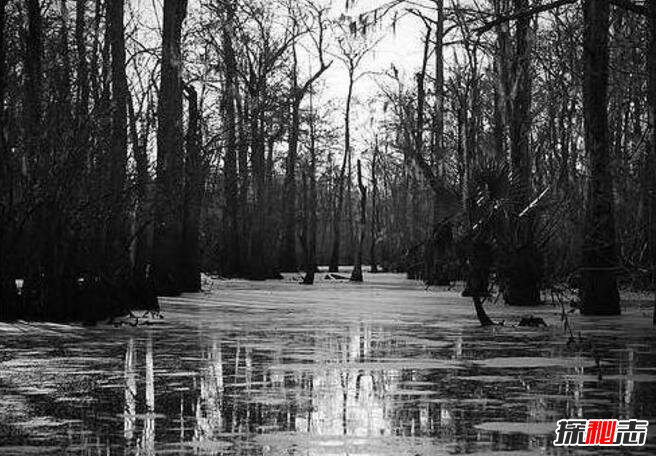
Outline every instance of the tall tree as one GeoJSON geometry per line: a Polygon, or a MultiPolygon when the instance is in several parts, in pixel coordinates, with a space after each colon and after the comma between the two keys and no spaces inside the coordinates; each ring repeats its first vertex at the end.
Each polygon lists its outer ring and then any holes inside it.
{"type": "MultiPolygon", "coordinates": [[[[445,266],[449,259],[449,246],[452,240],[452,224],[450,220],[451,215],[448,202],[448,195],[443,191],[433,190],[432,232],[427,244],[425,281],[437,285],[444,285],[449,283],[450,279],[445,266]]],[[[444,89],[444,0],[436,0],[437,21],[435,25],[435,71],[434,90],[435,94],[432,132],[433,138],[433,145],[431,158],[433,165],[433,171],[438,181],[443,181],[445,176],[443,171],[445,158],[444,143],[444,122],[445,116],[444,89]]]]}
{"type": "Polygon", "coordinates": [[[234,34],[234,8],[230,1],[225,4],[225,21],[222,34],[222,52],[225,68],[224,72],[225,84],[222,100],[222,104],[225,126],[225,154],[224,163],[225,185],[227,220],[225,235],[228,239],[226,243],[226,271],[228,275],[238,275],[241,271],[240,263],[242,236],[240,222],[240,212],[247,210],[244,206],[245,201],[240,201],[240,194],[237,169],[237,129],[235,106],[238,89],[237,84],[237,65],[232,41],[234,34]]]}
{"type": "Polygon", "coordinates": [[[126,61],[124,25],[124,0],[107,1],[107,21],[111,50],[111,141],[109,162],[109,193],[111,197],[106,238],[106,253],[105,265],[111,268],[120,267],[116,262],[125,259],[126,226],[122,212],[124,208],[124,190],[126,178],[127,156],[127,114],[128,92],[127,80],[125,68],[126,61]]]}
{"type": "Polygon", "coordinates": [[[444,285],[450,282],[445,266],[449,260],[449,245],[452,239],[452,228],[450,219],[453,214],[450,202],[452,196],[444,184],[444,116],[444,67],[443,50],[444,28],[444,9],[442,0],[436,0],[437,14],[435,40],[435,76],[434,87],[435,95],[431,136],[432,137],[430,155],[427,160],[424,153],[423,131],[424,127],[424,106],[426,102],[426,90],[425,85],[430,46],[431,28],[425,18],[426,32],[421,70],[417,75],[417,110],[414,140],[414,159],[424,176],[432,192],[432,212],[431,229],[425,242],[424,253],[424,281],[430,285],[444,285]]]}
{"type": "Polygon", "coordinates": [[[187,0],[163,0],[163,17],[161,75],[159,94],[157,141],[157,164],[154,243],[153,250],[153,271],[157,292],[163,295],[174,295],[180,293],[181,261],[182,256],[184,163],[182,100],[183,83],[182,77],[181,28],[186,15],[187,7],[187,0]]]}
{"type": "Polygon", "coordinates": [[[14,297],[14,286],[11,281],[10,268],[5,247],[9,227],[8,218],[11,201],[10,195],[12,190],[9,180],[10,172],[9,162],[10,158],[6,140],[8,132],[6,126],[5,111],[6,71],[5,34],[6,0],[0,0],[0,209],[0,315],[0,319],[4,319],[13,311],[14,297]]]}
{"type": "Polygon", "coordinates": [[[76,0],[76,9],[75,38],[77,54],[77,102],[76,115],[78,126],[78,134],[80,141],[85,142],[82,136],[82,131],[88,131],[87,125],[85,125],[88,111],[90,91],[89,82],[87,56],[87,46],[85,38],[86,26],[86,0],[76,0]]]}
{"type": "MultiPolygon", "coordinates": [[[[504,266],[504,300],[510,305],[535,305],[540,303],[540,259],[535,246],[533,233],[535,220],[531,213],[520,215],[528,206],[531,193],[531,169],[530,138],[532,120],[531,115],[531,53],[529,36],[531,15],[524,15],[517,19],[516,24],[514,57],[512,67],[514,89],[510,93],[510,159],[512,202],[512,222],[509,235],[511,252],[508,256],[508,264],[504,266]]],[[[515,11],[525,11],[529,6],[528,0],[514,0],[515,11]]]]}
{"type": "Polygon", "coordinates": [[[308,174],[309,184],[309,196],[306,209],[309,213],[308,219],[307,240],[307,251],[305,269],[306,274],[303,280],[303,284],[313,284],[315,272],[317,267],[317,261],[316,257],[317,253],[317,189],[316,174],[317,170],[316,129],[316,115],[313,105],[313,97],[311,91],[310,96],[309,142],[308,150],[309,158],[308,174]]]}
{"type": "Polygon", "coordinates": [[[283,235],[279,265],[280,270],[284,272],[295,272],[297,267],[296,250],[297,229],[296,224],[297,217],[296,208],[297,191],[296,180],[296,168],[300,123],[300,102],[303,95],[299,93],[300,89],[298,78],[298,57],[295,43],[292,43],[292,55],[290,108],[290,125],[288,143],[288,154],[286,160],[286,169],[282,202],[282,210],[284,222],[283,235]]]}
{"type": "MultiPolygon", "coordinates": [[[[364,58],[377,42],[362,42],[348,36],[349,32],[343,29],[343,34],[338,40],[340,51],[339,58],[347,69],[348,80],[344,114],[344,155],[337,182],[337,194],[332,223],[332,245],[329,266],[329,272],[338,272],[340,260],[341,227],[345,188],[351,178],[350,165],[352,157],[351,142],[351,114],[354,91],[354,86],[363,74],[359,70],[364,58]]],[[[352,204],[349,199],[348,204],[352,204]]]]}
{"type": "Polygon", "coordinates": [[[377,204],[378,194],[378,158],[380,155],[378,140],[378,135],[375,138],[375,144],[372,151],[371,166],[372,194],[371,200],[370,233],[370,253],[369,251],[370,269],[370,273],[377,273],[378,271],[376,248],[378,233],[378,208],[377,204]]]}
{"type": "Polygon", "coordinates": [[[190,292],[198,292],[201,288],[199,238],[201,209],[203,197],[204,177],[203,160],[201,148],[202,143],[200,117],[197,93],[193,86],[187,84],[185,88],[188,102],[188,125],[186,139],[185,174],[184,191],[184,215],[182,249],[182,267],[180,279],[181,291],[190,292]]]}
{"type": "Polygon", "coordinates": [[[344,194],[347,165],[351,159],[351,148],[350,125],[351,108],[353,93],[353,89],[355,78],[355,71],[352,63],[352,59],[349,59],[348,70],[348,84],[345,108],[344,121],[345,128],[344,143],[344,152],[343,161],[337,181],[338,188],[337,191],[337,198],[333,216],[333,239],[329,267],[329,272],[338,272],[340,260],[341,224],[342,211],[344,200],[344,194]]]}
{"type": "Polygon", "coordinates": [[[38,160],[41,132],[40,124],[41,120],[42,71],[42,21],[40,4],[39,0],[27,0],[27,23],[26,46],[24,65],[25,70],[24,91],[24,100],[25,150],[29,163],[38,160]]]}
{"type": "Polygon", "coordinates": [[[584,26],[583,59],[583,102],[585,130],[585,143],[588,156],[590,174],[586,212],[582,258],[582,313],[589,315],[614,315],[620,313],[619,296],[616,279],[617,259],[613,191],[613,182],[610,168],[611,158],[609,153],[607,108],[609,47],[609,2],[598,0],[584,0],[583,6],[584,26]]]}
{"type": "Polygon", "coordinates": [[[139,130],[137,124],[138,115],[135,111],[133,97],[129,95],[128,106],[130,136],[136,174],[135,183],[136,202],[134,224],[134,240],[132,260],[134,278],[136,283],[142,283],[147,282],[152,238],[151,189],[151,177],[149,172],[148,139],[151,131],[152,117],[150,106],[146,107],[141,123],[141,129],[139,130]]]}
{"type": "MultiPolygon", "coordinates": [[[[6,78],[6,53],[5,26],[6,8],[7,0],[0,0],[0,202],[4,203],[4,199],[8,197],[9,191],[8,179],[9,175],[9,155],[6,141],[6,137],[8,133],[5,121],[5,106],[6,78]]],[[[2,250],[2,236],[3,230],[0,228],[0,254],[2,250]]],[[[0,280],[2,280],[2,265],[0,265],[0,280]]]]}
{"type": "Polygon", "coordinates": [[[652,275],[652,285],[655,295],[653,321],[656,326],[656,179],[652,178],[656,175],[656,2],[651,1],[647,3],[648,45],[647,53],[648,85],[649,121],[652,134],[647,154],[651,177],[650,184],[647,189],[649,193],[648,203],[649,205],[648,237],[652,275]]]}
{"type": "Polygon", "coordinates": [[[358,158],[357,163],[357,181],[360,194],[360,209],[359,220],[356,227],[357,242],[354,265],[350,279],[352,282],[363,282],[362,266],[363,252],[365,236],[366,220],[366,208],[367,204],[366,199],[367,191],[362,179],[361,162],[358,158]]]}
{"type": "MultiPolygon", "coordinates": [[[[315,44],[317,48],[320,65],[317,71],[312,74],[304,83],[298,81],[298,56],[295,42],[291,45],[292,58],[291,73],[290,120],[288,146],[288,153],[286,161],[284,188],[282,200],[282,211],[284,220],[283,237],[279,266],[280,270],[289,272],[296,271],[296,239],[297,235],[296,222],[297,217],[296,210],[296,165],[298,150],[300,123],[300,110],[302,101],[311,89],[313,83],[331,66],[332,62],[325,63],[323,46],[324,38],[324,27],[323,10],[319,9],[313,5],[315,16],[314,26],[318,27],[316,34],[315,44]]],[[[294,28],[298,27],[297,21],[294,17],[294,28]]],[[[293,34],[297,34],[296,29],[293,34]]]]}

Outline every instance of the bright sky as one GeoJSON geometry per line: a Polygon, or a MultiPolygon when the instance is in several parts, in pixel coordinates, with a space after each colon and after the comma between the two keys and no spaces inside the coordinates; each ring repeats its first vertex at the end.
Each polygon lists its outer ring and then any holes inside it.
{"type": "MultiPolygon", "coordinates": [[[[377,44],[363,60],[362,71],[368,74],[357,81],[354,90],[354,100],[352,116],[352,133],[355,152],[358,154],[372,138],[373,133],[370,121],[376,122],[380,116],[380,103],[373,105],[369,102],[379,91],[379,84],[391,82],[389,78],[380,74],[389,70],[393,64],[399,72],[403,80],[413,80],[413,74],[420,68],[423,50],[422,42],[425,31],[422,21],[411,15],[407,15],[398,22],[394,30],[390,27],[391,15],[385,19],[383,27],[373,30],[370,35],[373,40],[378,40],[377,44]]],[[[322,97],[328,100],[345,100],[348,86],[348,75],[345,66],[336,58],[334,64],[323,76],[323,92],[322,97]]],[[[333,16],[338,16],[342,13],[356,17],[363,11],[367,11],[383,2],[372,0],[360,0],[353,9],[345,10],[343,0],[332,1],[326,0],[334,9],[333,16]]]]}
{"type": "MultiPolygon", "coordinates": [[[[394,31],[389,25],[392,15],[386,17],[384,28],[374,29],[370,36],[380,40],[364,59],[361,68],[367,75],[358,80],[354,90],[352,133],[355,149],[364,147],[363,141],[371,140],[372,135],[370,123],[372,116],[377,116],[368,102],[379,91],[378,82],[389,82],[389,79],[377,74],[389,70],[393,63],[404,80],[412,80],[412,76],[420,66],[423,48],[422,41],[426,29],[418,18],[406,14],[397,24],[394,31]]],[[[343,106],[347,91],[348,75],[344,66],[338,59],[328,55],[325,60],[335,60],[329,70],[323,75],[320,84],[323,89],[317,102],[329,101],[338,108],[343,106]]],[[[363,11],[367,11],[380,4],[384,0],[359,0],[355,6],[345,11],[345,0],[315,0],[331,8],[330,17],[334,18],[344,14],[356,17],[363,11]]],[[[132,0],[132,8],[140,14],[141,20],[156,28],[161,22],[162,0],[132,0]]],[[[316,69],[319,61],[310,54],[299,56],[301,61],[301,71],[310,72],[310,64],[316,69]]],[[[328,34],[326,43],[332,51],[338,50],[334,38],[328,34]]],[[[190,12],[200,7],[200,0],[189,0],[190,12]]],[[[344,112],[336,112],[336,118],[341,119],[344,112]]],[[[404,9],[398,9],[400,15],[404,9]]],[[[304,53],[299,46],[299,53],[304,53]]]]}

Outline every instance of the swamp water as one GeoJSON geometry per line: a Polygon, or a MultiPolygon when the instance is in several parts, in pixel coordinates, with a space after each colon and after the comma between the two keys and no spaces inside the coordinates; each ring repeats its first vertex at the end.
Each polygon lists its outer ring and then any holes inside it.
{"type": "Polygon", "coordinates": [[[570,317],[574,331],[583,335],[580,343],[568,345],[556,308],[519,309],[487,304],[488,313],[496,320],[506,319],[506,327],[479,328],[471,302],[452,291],[425,290],[421,285],[394,274],[365,275],[365,284],[323,280],[311,288],[287,280],[274,282],[214,281],[209,292],[161,300],[164,319],[150,321],[151,325],[89,328],[41,324],[0,325],[0,454],[143,455],[313,455],[574,454],[656,454],[656,332],[651,327],[651,311],[634,304],[621,318],[570,317]],[[648,418],[652,424],[645,447],[565,450],[552,447],[558,418],[648,418]],[[520,328],[510,325],[527,313],[544,317],[549,328],[520,328]]]}

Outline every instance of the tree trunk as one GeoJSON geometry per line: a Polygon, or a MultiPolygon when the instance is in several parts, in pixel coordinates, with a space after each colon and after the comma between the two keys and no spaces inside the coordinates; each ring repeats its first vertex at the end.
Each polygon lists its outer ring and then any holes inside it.
{"type": "Polygon", "coordinates": [[[309,200],[305,210],[309,212],[309,218],[307,238],[307,252],[305,270],[306,274],[303,281],[304,284],[313,284],[314,280],[315,272],[317,268],[316,254],[317,246],[317,200],[316,175],[316,137],[315,114],[312,105],[312,93],[310,93],[310,123],[309,127],[310,131],[309,159],[309,200]]]}
{"type": "Polygon", "coordinates": [[[181,276],[181,291],[188,292],[196,292],[201,290],[199,241],[201,208],[203,199],[204,177],[203,162],[201,152],[201,145],[202,141],[200,125],[200,115],[198,109],[198,97],[194,88],[190,85],[186,87],[188,103],[188,128],[186,140],[184,210],[182,263],[181,276]]]}
{"type": "Polygon", "coordinates": [[[59,122],[63,125],[69,126],[71,112],[70,108],[71,88],[71,69],[69,53],[69,42],[68,38],[69,32],[69,12],[67,4],[67,0],[60,0],[60,18],[61,22],[59,56],[61,60],[61,64],[57,68],[57,74],[56,78],[58,90],[57,90],[59,122]]]}
{"type": "Polygon", "coordinates": [[[111,88],[112,92],[111,105],[111,144],[109,164],[110,168],[110,189],[111,195],[105,249],[105,266],[110,274],[115,274],[122,266],[121,261],[126,258],[126,236],[124,190],[126,178],[127,158],[127,101],[128,89],[125,68],[126,56],[123,17],[124,19],[124,0],[117,0],[107,3],[107,16],[111,49],[111,88]]]}
{"type": "Polygon", "coordinates": [[[483,302],[480,297],[474,295],[473,300],[477,317],[482,327],[492,326],[495,324],[489,317],[486,313],[483,307],[483,302]]]}
{"type": "Polygon", "coordinates": [[[93,154],[89,142],[91,130],[91,125],[89,121],[89,109],[90,91],[89,66],[87,62],[87,46],[85,38],[86,26],[86,10],[87,0],[76,0],[76,9],[75,38],[77,54],[77,96],[75,110],[75,129],[76,142],[81,149],[85,151],[85,162],[83,165],[86,170],[90,169],[93,158],[93,154]]]}
{"type": "Polygon", "coordinates": [[[149,171],[148,148],[148,139],[150,132],[150,117],[146,113],[146,119],[142,119],[142,130],[140,134],[137,128],[137,121],[133,103],[131,96],[128,102],[129,121],[133,156],[135,161],[136,181],[136,197],[134,226],[133,267],[133,278],[136,283],[146,283],[148,276],[148,265],[151,249],[150,237],[152,227],[151,220],[151,208],[149,191],[151,182],[149,171]]]}
{"type": "MultiPolygon", "coordinates": [[[[509,59],[508,52],[508,44],[509,40],[508,23],[504,22],[499,24],[495,28],[497,36],[497,49],[495,55],[495,63],[497,82],[495,86],[494,125],[495,152],[497,160],[504,162],[507,160],[507,135],[508,115],[511,110],[509,93],[510,91],[508,63],[509,59]]],[[[499,16],[507,14],[507,0],[494,0],[495,15],[499,16]]]]}
{"type": "Polygon", "coordinates": [[[363,184],[361,166],[361,162],[358,158],[357,163],[357,178],[360,195],[360,215],[359,222],[356,229],[357,239],[357,244],[355,254],[355,261],[350,280],[354,282],[363,282],[362,265],[362,261],[366,224],[366,188],[363,184]]]}
{"type": "MultiPolygon", "coordinates": [[[[42,108],[41,97],[43,92],[42,57],[42,21],[40,5],[38,0],[27,0],[27,30],[23,65],[24,69],[23,96],[23,149],[21,181],[18,198],[29,189],[38,170],[39,164],[45,163],[46,159],[42,155],[42,115],[42,108]]],[[[24,246],[25,259],[17,259],[19,268],[25,272],[44,267],[41,263],[44,256],[42,251],[49,248],[44,234],[47,228],[53,225],[41,223],[45,209],[35,213],[28,228],[34,241],[24,246]]]]}
{"type": "Polygon", "coordinates": [[[90,92],[86,51],[85,31],[86,23],[85,15],[86,13],[86,0],[76,0],[76,12],[75,35],[78,62],[77,63],[77,97],[76,112],[78,135],[82,135],[82,131],[87,131],[86,120],[88,112],[89,98],[90,92]]]}
{"type": "MultiPolygon", "coordinates": [[[[42,34],[41,30],[42,22],[39,0],[27,0],[27,16],[28,26],[26,42],[26,50],[24,64],[25,79],[24,86],[24,110],[25,138],[24,138],[26,161],[28,163],[38,160],[41,139],[41,115],[42,73],[42,34]]],[[[30,171],[28,168],[26,176],[29,180],[30,171]]]]}
{"type": "Polygon", "coordinates": [[[648,75],[648,93],[649,115],[649,122],[652,134],[648,152],[648,164],[651,170],[651,177],[649,185],[647,189],[649,193],[647,200],[649,205],[648,240],[650,247],[650,255],[652,279],[652,286],[655,296],[654,305],[653,322],[656,327],[656,179],[653,177],[656,176],[656,2],[651,1],[646,4],[648,11],[648,15],[649,37],[647,55],[648,75]]]}
{"type": "Polygon", "coordinates": [[[223,95],[224,130],[226,135],[224,165],[227,224],[224,231],[226,250],[226,267],[225,274],[229,276],[237,276],[240,271],[240,243],[241,245],[239,215],[245,208],[240,206],[239,197],[239,187],[237,169],[237,153],[235,107],[236,79],[236,63],[232,41],[234,15],[233,6],[229,2],[226,6],[226,23],[223,29],[223,54],[225,65],[225,89],[223,95]]]}
{"type": "Polygon", "coordinates": [[[5,174],[8,170],[8,156],[5,141],[8,132],[6,131],[4,102],[6,87],[6,57],[5,28],[6,6],[7,0],[0,0],[0,193],[0,197],[4,198],[6,194],[3,187],[7,183],[5,174]]]}
{"type": "Polygon", "coordinates": [[[99,64],[99,59],[102,54],[104,58],[104,48],[101,50],[101,20],[103,16],[102,7],[102,0],[94,0],[93,40],[92,54],[89,63],[90,87],[90,97],[97,103],[101,98],[101,82],[99,64]]]}
{"type": "Polygon", "coordinates": [[[620,315],[619,296],[616,280],[617,259],[612,177],[610,169],[610,158],[608,142],[607,97],[608,86],[609,40],[609,2],[596,0],[584,0],[583,90],[586,150],[589,158],[590,181],[589,183],[582,257],[582,313],[588,315],[620,315]]]}
{"type": "MultiPolygon", "coordinates": [[[[426,278],[428,283],[439,285],[448,285],[450,280],[445,265],[448,260],[448,244],[451,238],[451,223],[447,221],[449,215],[444,200],[446,196],[433,189],[432,232],[427,244],[426,278]],[[445,237],[447,242],[442,242],[445,237]]],[[[437,11],[438,15],[435,36],[435,80],[434,84],[435,96],[435,106],[434,110],[435,122],[433,133],[435,136],[432,161],[437,165],[432,169],[438,180],[443,180],[442,166],[443,168],[444,152],[444,51],[443,47],[444,33],[444,0],[437,0],[437,11]]]]}
{"type": "Polygon", "coordinates": [[[295,45],[292,45],[292,71],[291,98],[291,114],[285,177],[282,199],[283,227],[283,235],[280,259],[280,269],[284,272],[295,272],[297,268],[296,255],[296,177],[295,173],[300,125],[300,110],[301,94],[299,93],[298,80],[297,55],[295,45]]]}
{"type": "Polygon", "coordinates": [[[378,230],[377,224],[378,220],[378,212],[377,203],[378,195],[377,162],[378,156],[380,153],[378,143],[378,137],[376,137],[375,147],[372,152],[371,170],[372,190],[371,215],[371,220],[370,224],[371,228],[370,235],[370,273],[378,273],[376,249],[378,230]]]}
{"type": "Polygon", "coordinates": [[[181,28],[186,15],[187,0],[164,0],[161,75],[159,94],[157,143],[157,170],[155,212],[156,221],[154,233],[153,266],[155,283],[158,294],[165,295],[177,295],[180,291],[181,257],[183,222],[183,188],[184,184],[183,171],[184,162],[182,112],[182,75],[181,28]]]}
{"type": "Polygon", "coordinates": [[[11,191],[12,183],[10,179],[10,157],[6,141],[8,133],[5,122],[5,90],[6,86],[5,37],[5,14],[6,0],[0,0],[0,206],[6,209],[0,215],[0,320],[11,318],[15,312],[16,294],[14,282],[14,274],[11,270],[10,262],[5,245],[9,232],[8,212],[12,210],[11,191]]]}
{"type": "MultiPolygon", "coordinates": [[[[517,19],[515,43],[516,47],[513,68],[515,90],[511,98],[510,152],[511,172],[511,195],[513,206],[510,239],[511,245],[504,247],[511,250],[502,272],[504,300],[507,304],[529,306],[540,304],[541,261],[534,242],[533,236],[535,217],[530,213],[520,218],[519,214],[528,206],[531,192],[531,163],[529,150],[531,125],[531,93],[532,87],[530,70],[531,64],[529,37],[531,15],[517,19]]],[[[528,0],[515,0],[515,10],[520,11],[528,8],[529,4],[528,0]]]]}
{"type": "Polygon", "coordinates": [[[264,88],[266,82],[263,77],[252,92],[250,98],[251,105],[250,110],[251,131],[250,135],[251,143],[251,162],[253,174],[254,194],[255,198],[252,218],[250,222],[250,230],[251,236],[249,254],[249,278],[253,280],[265,280],[269,274],[269,268],[268,259],[271,254],[271,246],[266,245],[265,236],[267,229],[266,222],[269,209],[267,205],[267,189],[265,155],[264,120],[264,88]]]}
{"type": "MultiPolygon", "coordinates": [[[[6,125],[5,112],[6,73],[5,23],[6,11],[5,11],[7,0],[0,0],[0,206],[5,207],[9,207],[9,201],[5,202],[5,198],[9,199],[11,185],[9,181],[10,177],[10,156],[7,143],[7,137],[9,133],[6,125]]],[[[4,220],[0,219],[0,253],[0,258],[4,258],[2,255],[5,229],[4,220]]],[[[0,260],[0,288],[2,287],[3,271],[4,262],[0,260]]]]}
{"type": "Polygon", "coordinates": [[[248,103],[242,100],[240,93],[239,85],[235,85],[235,98],[238,118],[237,120],[238,142],[238,171],[239,193],[239,201],[238,224],[240,236],[239,239],[239,259],[237,271],[237,275],[243,275],[244,271],[244,265],[247,252],[244,241],[250,238],[248,219],[249,215],[248,196],[250,182],[249,178],[248,155],[248,148],[250,143],[247,126],[249,114],[248,103]]]}
{"type": "Polygon", "coordinates": [[[347,167],[350,160],[351,147],[350,144],[350,111],[353,91],[354,79],[354,75],[353,71],[349,71],[349,80],[346,103],[344,123],[345,127],[345,140],[344,157],[337,184],[338,190],[337,202],[333,216],[333,239],[332,248],[329,266],[329,272],[338,272],[340,261],[340,247],[341,225],[341,220],[344,197],[344,183],[347,167]]]}

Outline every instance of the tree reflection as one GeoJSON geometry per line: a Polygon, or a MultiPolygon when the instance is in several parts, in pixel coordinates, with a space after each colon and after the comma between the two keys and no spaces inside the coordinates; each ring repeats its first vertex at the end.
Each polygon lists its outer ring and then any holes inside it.
{"type": "Polygon", "coordinates": [[[305,411],[296,415],[296,430],[320,436],[335,435],[357,436],[388,435],[393,431],[390,419],[390,397],[386,394],[390,384],[390,378],[398,377],[394,369],[360,369],[357,362],[367,360],[372,352],[372,333],[368,325],[358,325],[351,328],[341,344],[322,344],[321,348],[329,352],[321,356],[322,360],[314,366],[311,382],[305,384],[305,396],[310,398],[310,405],[305,411]]]}
{"type": "MultiPolygon", "coordinates": [[[[134,443],[134,454],[147,456],[155,454],[155,382],[152,338],[149,334],[146,343],[145,366],[145,398],[146,410],[142,416],[143,424],[141,433],[134,443]]],[[[124,406],[124,436],[126,448],[132,447],[136,428],[137,418],[141,416],[137,414],[138,397],[137,370],[137,352],[134,339],[130,338],[127,345],[125,359],[124,377],[125,381],[124,392],[125,401],[124,406]]]]}
{"type": "Polygon", "coordinates": [[[634,347],[628,346],[626,353],[626,367],[622,370],[622,366],[620,363],[620,374],[624,374],[624,378],[620,378],[619,382],[620,396],[620,418],[632,418],[632,402],[635,386],[634,374],[635,358],[635,351],[634,347]]]}
{"type": "Polygon", "coordinates": [[[146,356],[145,360],[146,378],[145,392],[146,406],[146,412],[144,416],[142,433],[141,437],[137,442],[137,448],[136,455],[150,456],[155,454],[155,418],[154,369],[152,338],[149,333],[146,343],[146,356]]]}
{"type": "Polygon", "coordinates": [[[134,339],[130,338],[127,346],[125,358],[125,367],[124,371],[125,385],[124,391],[125,395],[124,414],[124,434],[127,445],[130,445],[134,435],[136,408],[136,401],[137,391],[135,361],[136,357],[134,343],[134,339]]]}
{"type": "Polygon", "coordinates": [[[214,341],[208,351],[203,356],[203,361],[204,367],[201,368],[200,381],[200,390],[195,406],[195,421],[194,432],[192,441],[197,445],[205,442],[212,441],[216,434],[221,433],[223,426],[223,419],[222,415],[223,407],[224,385],[224,378],[222,357],[221,344],[214,341]]]}

